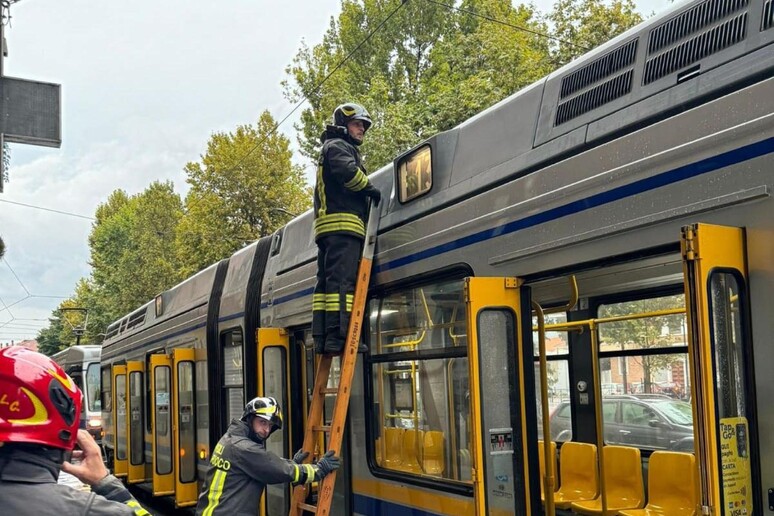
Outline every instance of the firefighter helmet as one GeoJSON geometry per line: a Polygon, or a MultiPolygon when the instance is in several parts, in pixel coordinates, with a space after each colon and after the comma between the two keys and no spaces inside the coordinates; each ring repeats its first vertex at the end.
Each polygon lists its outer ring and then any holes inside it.
{"type": "Polygon", "coordinates": [[[75,383],[56,362],[44,355],[18,346],[11,346],[0,351],[0,443],[30,443],[68,450],[72,450],[76,442],[83,395],[75,383]]]}
{"type": "Polygon", "coordinates": [[[283,423],[282,412],[281,408],[275,398],[271,397],[256,397],[247,403],[241,419],[246,422],[250,423],[252,417],[258,417],[263,419],[272,423],[272,428],[271,433],[282,428],[283,423]]]}
{"type": "Polygon", "coordinates": [[[334,111],[333,116],[334,125],[346,128],[348,123],[354,120],[363,120],[365,132],[369,129],[372,124],[371,117],[363,106],[353,103],[347,103],[338,106],[334,111]]]}

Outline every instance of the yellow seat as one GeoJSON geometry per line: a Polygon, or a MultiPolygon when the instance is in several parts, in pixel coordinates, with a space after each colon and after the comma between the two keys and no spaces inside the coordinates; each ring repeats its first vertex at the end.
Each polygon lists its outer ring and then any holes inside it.
{"type": "Polygon", "coordinates": [[[597,496],[599,487],[597,468],[597,448],[594,444],[571,442],[565,442],[560,449],[560,465],[561,487],[554,495],[555,507],[563,509],[569,508],[572,502],[584,500],[592,500],[597,496]]]}
{"type": "Polygon", "coordinates": [[[402,461],[402,454],[401,454],[403,439],[403,428],[386,427],[384,429],[385,451],[384,461],[382,465],[386,467],[395,467],[400,465],[402,461]]]}
{"type": "MultiPolygon", "coordinates": [[[[605,446],[603,450],[604,472],[607,508],[608,512],[614,514],[620,510],[642,508],[644,504],[644,492],[640,452],[639,448],[619,446],[605,446]]],[[[601,496],[589,501],[573,502],[571,506],[572,510],[580,514],[595,515],[602,513],[602,497],[601,496]]]]}
{"type": "Polygon", "coordinates": [[[650,456],[648,474],[648,502],[645,508],[620,511],[619,515],[630,516],[695,516],[699,499],[696,480],[696,473],[695,458],[693,454],[676,452],[657,451],[650,456]]]}
{"type": "Polygon", "coordinates": [[[418,444],[423,441],[417,441],[423,438],[423,432],[413,429],[406,429],[403,434],[402,450],[401,457],[401,464],[400,469],[414,473],[420,473],[422,470],[418,458],[420,452],[418,444]]]}
{"type": "MultiPolygon", "coordinates": [[[[545,461],[544,440],[538,440],[538,453],[539,457],[540,479],[541,500],[545,500],[544,484],[545,470],[545,461]]],[[[558,484],[557,480],[556,442],[552,441],[550,443],[550,456],[554,467],[552,471],[554,479],[554,492],[558,484]]]]}
{"type": "Polygon", "coordinates": [[[424,436],[423,451],[423,460],[422,464],[424,473],[439,476],[443,474],[445,468],[444,449],[444,437],[442,431],[427,431],[424,436]]]}

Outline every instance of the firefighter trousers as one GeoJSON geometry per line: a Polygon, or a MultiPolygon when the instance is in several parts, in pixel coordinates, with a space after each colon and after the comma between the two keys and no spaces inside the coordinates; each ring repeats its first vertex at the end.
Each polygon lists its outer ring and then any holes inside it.
{"type": "Polygon", "coordinates": [[[312,331],[316,347],[320,348],[323,342],[339,341],[342,350],[348,328],[353,302],[356,278],[363,245],[362,239],[351,235],[333,234],[319,237],[317,241],[318,250],[317,261],[317,280],[313,297],[313,316],[312,331]]]}

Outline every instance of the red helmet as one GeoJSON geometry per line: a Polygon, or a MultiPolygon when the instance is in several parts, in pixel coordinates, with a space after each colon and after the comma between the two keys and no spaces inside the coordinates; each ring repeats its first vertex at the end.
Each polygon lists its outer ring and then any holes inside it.
{"type": "Polygon", "coordinates": [[[19,443],[33,443],[67,450],[71,450],[75,445],[82,403],[82,393],[72,380],[58,364],[45,355],[16,346],[0,349],[0,442],[19,443]]]}

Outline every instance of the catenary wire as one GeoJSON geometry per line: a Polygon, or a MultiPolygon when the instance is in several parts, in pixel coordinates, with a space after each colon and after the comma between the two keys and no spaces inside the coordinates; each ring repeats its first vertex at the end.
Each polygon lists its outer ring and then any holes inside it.
{"type": "Polygon", "coordinates": [[[513,24],[467,9],[444,3],[437,0],[426,0],[427,2],[476,17],[498,24],[541,37],[579,48],[588,51],[590,48],[563,39],[552,35],[543,33],[536,30],[513,24]]]}

